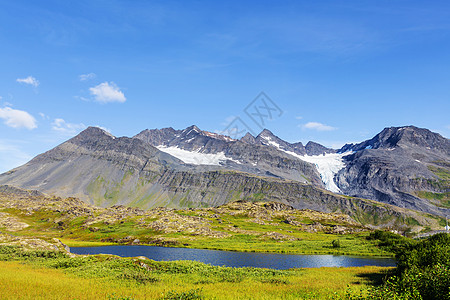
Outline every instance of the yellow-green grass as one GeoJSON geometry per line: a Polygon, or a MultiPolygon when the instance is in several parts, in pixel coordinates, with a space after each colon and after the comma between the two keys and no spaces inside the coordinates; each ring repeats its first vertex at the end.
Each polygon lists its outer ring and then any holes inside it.
{"type": "Polygon", "coordinates": [[[356,293],[372,285],[374,278],[380,278],[389,269],[380,267],[325,268],[313,269],[292,270],[274,280],[264,280],[252,278],[244,278],[237,282],[221,281],[211,281],[198,272],[193,272],[185,274],[162,273],[154,274],[158,281],[144,284],[126,280],[106,278],[83,278],[59,269],[52,269],[15,262],[8,262],[0,261],[0,299],[122,299],[128,297],[134,299],[158,299],[168,295],[170,291],[174,294],[195,290],[206,299],[344,299],[349,288],[356,293]]]}
{"type": "Polygon", "coordinates": [[[438,193],[431,192],[427,191],[418,191],[416,193],[418,197],[427,199],[431,200],[437,205],[443,207],[450,208],[450,192],[438,193]]]}
{"type": "MultiPolygon", "coordinates": [[[[207,218],[210,222],[210,228],[215,231],[228,233],[230,237],[218,238],[199,235],[187,232],[169,233],[159,232],[139,225],[140,217],[130,217],[116,223],[108,224],[102,222],[91,224],[97,231],[92,231],[82,225],[87,217],[78,217],[65,222],[61,227],[54,220],[61,218],[60,213],[45,211],[38,211],[30,216],[23,214],[19,210],[9,209],[4,211],[15,216],[30,226],[20,231],[10,232],[15,235],[34,236],[48,238],[56,237],[60,239],[70,247],[85,246],[101,246],[115,244],[108,241],[116,241],[132,235],[133,239],[139,239],[141,244],[154,244],[154,240],[167,240],[175,242],[164,244],[180,247],[236,251],[305,254],[329,254],[379,256],[392,256],[393,254],[377,247],[377,243],[366,239],[368,232],[349,234],[327,234],[323,232],[310,233],[300,230],[295,226],[285,223],[280,220],[274,220],[265,224],[256,224],[247,216],[238,216],[222,215],[222,223],[213,218],[207,218]],[[273,239],[266,235],[274,232],[294,238],[294,241],[273,239]],[[340,239],[340,247],[336,248],[332,247],[332,240],[340,239]],[[237,232],[230,231],[230,228],[236,228],[237,232]]],[[[195,215],[199,212],[184,211],[180,210],[176,213],[195,215]]],[[[309,223],[305,218],[302,222],[309,223]]]]}
{"type": "Polygon", "coordinates": [[[109,242],[93,241],[87,241],[77,240],[65,238],[59,238],[63,243],[70,247],[91,247],[104,246],[117,245],[114,243],[109,242]]]}
{"type": "Polygon", "coordinates": [[[199,237],[191,238],[182,236],[182,234],[172,234],[167,237],[177,238],[182,243],[187,243],[189,248],[208,249],[247,252],[262,252],[279,253],[302,254],[325,254],[344,255],[367,256],[392,256],[392,253],[380,248],[375,247],[376,242],[367,240],[368,233],[354,235],[333,235],[321,233],[299,233],[295,235],[300,239],[296,241],[279,241],[268,239],[261,239],[256,236],[242,234],[234,235],[228,238],[216,239],[204,237],[199,237]],[[340,247],[335,249],[332,245],[332,241],[337,239],[340,241],[340,247]]]}
{"type": "MultiPolygon", "coordinates": [[[[202,235],[188,230],[180,232],[167,232],[155,230],[144,224],[149,224],[158,219],[152,216],[128,216],[119,220],[106,222],[100,219],[98,222],[85,226],[88,215],[73,216],[62,211],[38,210],[30,215],[18,209],[7,208],[3,210],[31,226],[19,231],[10,232],[15,235],[35,236],[46,238],[59,238],[70,247],[85,246],[101,246],[114,244],[126,237],[131,237],[130,242],[135,239],[139,239],[140,244],[152,245],[156,244],[160,245],[193,248],[236,251],[286,253],[299,254],[323,254],[377,256],[392,256],[393,254],[377,247],[377,242],[366,240],[370,231],[348,234],[327,233],[323,231],[309,232],[300,227],[285,221],[285,216],[275,216],[262,222],[258,222],[245,211],[237,214],[231,209],[227,212],[218,213],[220,218],[214,213],[201,210],[174,210],[168,218],[173,218],[177,216],[194,216],[203,218],[212,232],[225,234],[229,237],[214,237],[202,235]],[[336,239],[340,240],[340,247],[333,247],[332,242],[336,239]],[[281,239],[277,238],[274,234],[282,235],[281,239]]],[[[318,221],[325,227],[329,229],[343,222],[338,219],[311,219],[314,213],[304,212],[294,212],[289,216],[307,226],[312,225],[318,221]]],[[[349,231],[356,226],[349,223],[349,231]]],[[[8,230],[0,228],[3,232],[8,230]]],[[[363,230],[357,226],[357,230],[363,230]]]]}

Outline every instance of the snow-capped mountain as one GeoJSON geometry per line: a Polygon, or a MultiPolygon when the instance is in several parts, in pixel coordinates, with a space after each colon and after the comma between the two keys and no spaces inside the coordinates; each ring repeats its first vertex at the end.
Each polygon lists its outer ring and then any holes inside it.
{"type": "MultiPolygon", "coordinates": [[[[448,205],[450,188],[450,140],[428,130],[411,126],[387,128],[371,139],[355,145],[349,144],[337,151],[312,142],[306,144],[285,142],[268,130],[263,130],[256,138],[249,134],[238,140],[191,126],[183,130],[176,130],[172,128],[145,130],[133,137],[115,137],[98,128],[90,127],[75,137],[47,152],[39,155],[26,164],[0,175],[0,183],[67,196],[76,196],[99,205],[112,205],[116,203],[145,207],[160,206],[212,206],[247,197],[288,202],[295,207],[317,209],[325,211],[348,210],[353,200],[325,191],[384,202],[398,206],[445,216],[450,213],[448,205]]],[[[364,201],[366,208],[375,205],[364,201]]]]}
{"type": "MultiPolygon", "coordinates": [[[[306,162],[313,164],[321,179],[325,188],[334,192],[340,192],[333,179],[335,174],[344,166],[342,159],[343,154],[335,154],[335,150],[327,148],[317,143],[308,142],[305,148],[301,142],[292,144],[281,139],[275,135],[268,129],[264,129],[255,139],[249,132],[238,141],[219,134],[200,130],[197,126],[193,125],[183,130],[176,131],[171,128],[145,130],[134,137],[149,143],[162,151],[172,155],[187,163],[201,165],[227,165],[231,167],[235,162],[234,169],[257,174],[275,175],[283,178],[306,182],[303,177],[286,173],[287,164],[280,165],[278,161],[273,165],[273,160],[280,155],[286,159],[286,153],[289,160],[302,163],[306,162]],[[264,155],[266,152],[270,152],[270,156],[264,155]],[[248,153],[253,153],[250,158],[248,153]]],[[[308,177],[312,177],[308,171],[308,177]]]]}
{"type": "Polygon", "coordinates": [[[326,189],[339,194],[341,192],[334,181],[334,176],[344,167],[344,163],[342,157],[349,154],[348,152],[338,153],[333,149],[327,148],[317,143],[309,141],[305,147],[301,142],[292,144],[285,141],[274,135],[271,131],[265,129],[255,138],[250,134],[248,133],[240,140],[253,144],[265,145],[276,149],[299,159],[313,164],[319,173],[326,189]]]}
{"type": "Polygon", "coordinates": [[[171,128],[145,130],[133,137],[144,141],[164,152],[176,157],[186,163],[190,164],[199,165],[220,166],[230,169],[249,173],[257,175],[270,176],[298,181],[304,183],[312,183],[318,186],[325,187],[318,169],[315,165],[290,154],[271,144],[267,145],[263,143],[263,136],[269,137],[268,132],[273,139],[286,146],[286,149],[291,149],[290,144],[276,137],[267,130],[263,131],[254,142],[246,143],[245,139],[237,140],[216,133],[200,130],[197,126],[193,125],[183,130],[174,130],[171,128]]]}

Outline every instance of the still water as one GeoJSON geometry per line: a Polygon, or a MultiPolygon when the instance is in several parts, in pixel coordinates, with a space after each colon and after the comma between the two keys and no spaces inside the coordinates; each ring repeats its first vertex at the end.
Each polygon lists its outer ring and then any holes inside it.
{"type": "Polygon", "coordinates": [[[395,259],[391,258],[359,257],[340,255],[300,255],[246,252],[237,252],[213,250],[194,249],[182,248],[171,248],[154,246],[128,245],[120,246],[82,247],[72,247],[71,252],[77,254],[111,254],[126,257],[144,256],[150,259],[158,261],[191,260],[197,261],[217,266],[238,267],[250,267],[280,269],[299,268],[336,267],[378,266],[396,266],[395,259]]]}

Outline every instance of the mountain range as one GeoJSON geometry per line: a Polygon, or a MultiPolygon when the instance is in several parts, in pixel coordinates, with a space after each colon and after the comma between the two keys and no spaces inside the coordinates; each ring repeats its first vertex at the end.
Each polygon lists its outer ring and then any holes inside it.
{"type": "Polygon", "coordinates": [[[422,212],[443,217],[450,215],[450,140],[429,130],[411,126],[386,128],[371,139],[357,144],[348,144],[340,149],[330,149],[312,141],[306,144],[286,142],[265,128],[256,138],[248,133],[238,140],[219,134],[201,130],[195,125],[182,130],[176,130],[172,128],[145,130],[132,137],[116,137],[98,127],[90,127],[62,144],[34,158],[24,165],[0,175],[0,183],[62,196],[74,196],[96,205],[105,206],[120,204],[145,208],[160,206],[173,207],[197,207],[218,206],[234,200],[273,201],[283,202],[297,208],[306,208],[329,212],[339,211],[372,224],[393,222],[393,216],[402,216],[404,221],[411,217],[423,225],[422,212]]]}

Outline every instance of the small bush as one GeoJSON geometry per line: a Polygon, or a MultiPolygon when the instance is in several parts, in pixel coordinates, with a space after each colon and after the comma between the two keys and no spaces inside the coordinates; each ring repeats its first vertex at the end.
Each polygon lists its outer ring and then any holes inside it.
{"type": "Polygon", "coordinates": [[[152,283],[158,282],[159,281],[158,279],[151,276],[147,273],[141,272],[132,272],[129,271],[119,275],[118,277],[122,279],[134,281],[141,284],[152,283]]]}
{"type": "Polygon", "coordinates": [[[201,299],[205,299],[203,295],[202,294],[202,290],[200,289],[195,289],[183,292],[170,291],[161,299],[166,300],[190,300],[201,299]]]}
{"type": "Polygon", "coordinates": [[[340,248],[341,244],[340,246],[340,240],[338,239],[334,240],[332,242],[332,247],[335,248],[340,248]]]}
{"type": "Polygon", "coordinates": [[[51,266],[52,267],[57,269],[61,269],[76,268],[81,266],[85,263],[80,259],[72,258],[67,258],[63,259],[60,259],[54,262],[51,266]]]}
{"type": "Polygon", "coordinates": [[[283,285],[289,284],[289,281],[281,279],[273,278],[269,279],[264,279],[260,281],[263,283],[268,283],[278,285],[284,284],[283,285]]]}

